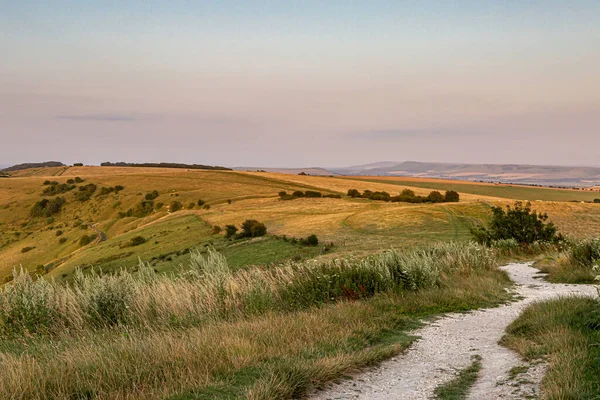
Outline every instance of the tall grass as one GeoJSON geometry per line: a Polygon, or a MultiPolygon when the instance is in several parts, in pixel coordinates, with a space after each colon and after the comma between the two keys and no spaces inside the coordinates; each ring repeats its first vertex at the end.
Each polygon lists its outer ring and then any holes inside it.
{"type": "Polygon", "coordinates": [[[0,397],[20,399],[56,399],[89,398],[114,399],[172,398],[230,398],[277,399],[297,397],[309,387],[340,376],[350,369],[382,360],[405,348],[412,339],[403,332],[415,325],[415,318],[442,312],[477,308],[507,300],[507,277],[495,269],[495,251],[472,244],[447,244],[420,251],[391,250],[363,259],[349,259],[291,264],[276,268],[230,272],[225,258],[212,251],[206,256],[194,252],[186,269],[170,275],[159,275],[142,262],[135,273],[124,271],[109,275],[78,273],[72,283],[62,284],[33,278],[22,271],[17,271],[14,283],[0,290],[0,363],[0,397]]]}
{"type": "Polygon", "coordinates": [[[588,239],[572,240],[565,243],[562,247],[546,253],[544,258],[536,262],[535,266],[543,272],[548,273],[548,280],[557,283],[593,283],[597,274],[594,269],[600,268],[600,239],[588,239]]]}
{"type": "Polygon", "coordinates": [[[15,337],[23,334],[36,335],[78,334],[91,329],[118,327],[190,326],[209,321],[238,319],[270,312],[289,312],[346,300],[356,300],[373,296],[377,293],[413,291],[439,285],[442,274],[455,273],[468,274],[475,269],[492,269],[495,265],[495,252],[479,245],[470,243],[440,245],[426,250],[412,251],[389,250],[363,259],[339,259],[325,262],[315,261],[289,264],[271,269],[254,269],[232,273],[224,257],[211,249],[205,257],[197,252],[192,253],[188,268],[175,274],[159,275],[148,265],[141,261],[136,273],[125,270],[106,275],[76,273],[72,283],[64,284],[42,279],[33,279],[25,270],[15,271],[13,282],[0,290],[0,337],[15,337]]]}

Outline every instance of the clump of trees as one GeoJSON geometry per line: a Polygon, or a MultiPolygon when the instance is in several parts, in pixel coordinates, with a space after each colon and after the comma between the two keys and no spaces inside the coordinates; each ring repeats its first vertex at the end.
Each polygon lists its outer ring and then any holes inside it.
{"type": "Polygon", "coordinates": [[[52,196],[65,193],[74,189],[77,186],[70,184],[66,183],[60,184],[54,181],[50,182],[51,181],[47,181],[43,184],[48,186],[43,190],[42,196],[52,196]]]}
{"type": "Polygon", "coordinates": [[[124,186],[118,185],[117,186],[111,187],[102,187],[98,195],[97,194],[98,197],[107,195],[111,193],[113,193],[117,194],[121,191],[124,190],[124,186]]]}
{"type": "Polygon", "coordinates": [[[33,207],[31,211],[31,217],[50,217],[60,212],[64,204],[66,204],[66,200],[62,197],[58,197],[48,200],[49,199],[44,199],[36,203],[33,207]]]}
{"type": "Polygon", "coordinates": [[[97,185],[93,184],[87,184],[87,185],[79,187],[79,191],[75,194],[75,199],[80,202],[85,202],[89,200],[96,191],[97,189],[97,185]]]}
{"type": "Polygon", "coordinates": [[[562,235],[557,233],[557,228],[552,222],[548,222],[548,215],[531,209],[531,203],[516,202],[513,207],[507,205],[506,210],[501,207],[492,207],[492,220],[487,228],[481,226],[471,230],[474,239],[479,243],[489,245],[497,241],[511,239],[522,245],[531,244],[535,242],[556,242],[564,239],[562,235]]]}
{"type": "Polygon", "coordinates": [[[288,194],[285,190],[278,193],[281,200],[293,200],[299,198],[337,198],[341,198],[341,195],[337,194],[322,194],[321,192],[309,190],[304,192],[297,190],[290,194],[288,194]]]}
{"type": "MultiPolygon", "coordinates": [[[[266,225],[256,220],[247,220],[242,223],[241,230],[238,234],[239,229],[234,225],[225,225],[225,237],[229,239],[233,238],[238,239],[246,238],[259,237],[266,235],[267,231],[266,225]]],[[[216,232],[214,227],[212,232],[216,232]]]]}
{"type": "Polygon", "coordinates": [[[455,191],[446,191],[444,195],[438,191],[431,191],[428,196],[419,196],[409,189],[404,189],[398,196],[391,196],[388,192],[382,191],[375,191],[365,190],[362,194],[356,189],[349,189],[347,195],[352,198],[364,198],[377,201],[396,202],[421,203],[431,203],[458,202],[460,199],[460,195],[455,191]]]}
{"type": "Polygon", "coordinates": [[[146,194],[145,196],[145,200],[151,201],[154,200],[159,197],[159,192],[155,190],[153,190],[153,191],[146,194]]]}

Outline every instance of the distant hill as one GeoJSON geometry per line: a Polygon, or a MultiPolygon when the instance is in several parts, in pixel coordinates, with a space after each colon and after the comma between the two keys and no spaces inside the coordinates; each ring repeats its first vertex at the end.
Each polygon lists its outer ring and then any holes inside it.
{"type": "Polygon", "coordinates": [[[317,167],[301,168],[275,168],[253,167],[234,167],[233,170],[246,171],[259,171],[281,173],[289,174],[293,174],[297,175],[303,172],[306,174],[316,176],[322,176],[339,175],[324,168],[317,167]]]}
{"type": "Polygon", "coordinates": [[[514,183],[533,185],[577,187],[592,187],[600,185],[600,168],[596,167],[561,166],[521,165],[513,164],[474,164],[452,163],[408,162],[384,162],[331,169],[335,173],[346,175],[414,176],[412,177],[457,179],[475,181],[514,183]]]}
{"type": "Polygon", "coordinates": [[[17,171],[34,168],[53,167],[61,167],[66,165],[61,162],[53,161],[47,161],[49,162],[33,163],[24,163],[15,165],[2,169],[3,172],[10,172],[17,171]]]}
{"type": "Polygon", "coordinates": [[[105,162],[100,164],[102,166],[123,167],[133,167],[156,168],[172,168],[189,169],[212,170],[232,170],[229,168],[218,166],[213,166],[194,164],[170,163],[129,163],[121,162],[113,163],[109,162],[105,162]]]}

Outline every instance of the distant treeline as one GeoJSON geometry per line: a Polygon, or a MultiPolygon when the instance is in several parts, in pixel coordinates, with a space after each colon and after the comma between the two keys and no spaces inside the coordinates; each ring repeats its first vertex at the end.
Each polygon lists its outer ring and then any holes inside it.
{"type": "Polygon", "coordinates": [[[437,191],[433,191],[427,196],[421,196],[415,195],[414,191],[407,189],[403,190],[398,196],[392,196],[388,193],[384,191],[378,191],[374,192],[366,189],[362,194],[356,189],[349,189],[347,193],[348,196],[354,198],[364,198],[381,201],[392,202],[426,203],[458,202],[460,198],[459,194],[455,191],[446,191],[444,195],[437,191]]]}
{"type": "Polygon", "coordinates": [[[9,172],[23,170],[32,168],[53,167],[62,167],[66,165],[61,162],[51,161],[47,162],[37,163],[25,163],[16,165],[6,168],[1,171],[5,172],[9,172]]]}
{"type": "Polygon", "coordinates": [[[213,170],[232,170],[229,168],[218,166],[212,166],[193,164],[169,163],[130,163],[120,162],[114,163],[108,162],[104,162],[100,164],[101,166],[122,167],[136,167],[159,168],[169,168],[190,169],[213,170]]]}

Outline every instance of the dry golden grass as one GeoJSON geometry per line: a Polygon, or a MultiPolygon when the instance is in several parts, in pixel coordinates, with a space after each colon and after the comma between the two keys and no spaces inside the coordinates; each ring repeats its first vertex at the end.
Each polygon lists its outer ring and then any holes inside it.
{"type": "MultiPolygon", "coordinates": [[[[397,178],[373,177],[322,177],[250,172],[114,167],[67,167],[20,171],[12,178],[0,180],[0,277],[8,275],[13,268],[22,265],[30,269],[67,259],[66,268],[122,254],[116,243],[136,232],[156,236],[162,231],[161,226],[186,213],[196,215],[204,225],[240,224],[246,219],[256,219],[266,224],[270,233],[298,237],[317,234],[322,241],[335,242],[340,251],[364,253],[390,246],[416,245],[433,241],[460,240],[469,238],[469,227],[486,220],[490,204],[510,204],[510,200],[461,192],[461,202],[457,204],[422,204],[388,203],[357,199],[299,199],[281,202],[276,194],[280,191],[311,190],[344,194],[350,188],[398,193],[405,188],[412,188],[417,194],[426,195],[432,189],[393,184],[397,178]],[[63,212],[50,221],[29,219],[29,212],[34,203],[40,200],[45,179],[62,182],[77,176],[101,187],[125,186],[125,191],[100,198],[94,197],[86,203],[72,202],[72,192],[63,195],[69,201],[63,212]],[[144,218],[116,218],[117,212],[125,211],[141,201],[145,193],[156,189],[161,195],[155,201],[167,205],[172,201],[180,201],[186,209],[188,204],[202,198],[212,207],[208,210],[196,208],[168,215],[166,207],[144,218]],[[101,256],[90,256],[91,249],[76,253],[79,237],[92,233],[73,226],[78,219],[85,224],[97,223],[100,230],[107,234],[109,241],[99,248],[101,256]],[[55,232],[62,229],[68,242],[59,245],[55,232]],[[35,247],[30,252],[22,253],[24,247],[35,247]]],[[[534,208],[547,212],[563,233],[579,237],[597,235],[600,230],[600,205],[559,202],[534,202],[534,208]]],[[[174,242],[168,247],[158,246],[155,253],[143,252],[144,257],[205,243],[211,237],[204,228],[197,232],[195,243],[187,242],[178,248],[174,242]]],[[[400,178],[418,184],[434,181],[438,184],[455,185],[461,182],[400,178]]],[[[473,184],[466,183],[463,187],[469,190],[473,184]]],[[[521,188],[530,191],[541,190],[536,188],[521,188]]]]}

